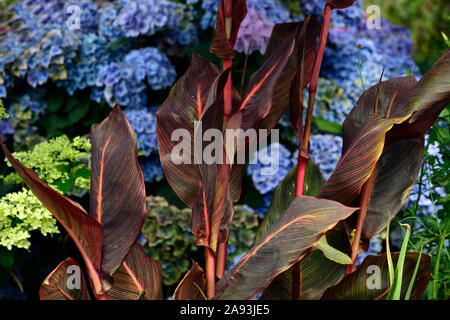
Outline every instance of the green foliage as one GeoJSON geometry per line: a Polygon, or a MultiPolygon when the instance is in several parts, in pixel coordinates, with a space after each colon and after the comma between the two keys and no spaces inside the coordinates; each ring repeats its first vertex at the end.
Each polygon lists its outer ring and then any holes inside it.
{"type": "Polygon", "coordinates": [[[9,117],[7,113],[5,111],[2,100],[0,98],[0,120],[5,119],[9,117]]]}
{"type": "Polygon", "coordinates": [[[163,263],[164,272],[163,279],[165,285],[174,285],[189,268],[190,264],[189,256],[196,251],[195,238],[190,231],[190,222],[191,210],[187,208],[181,209],[171,205],[164,198],[149,196],[147,199],[147,209],[146,218],[142,233],[147,241],[144,247],[145,251],[154,259],[163,263]]]}
{"type": "Polygon", "coordinates": [[[429,135],[428,146],[437,144],[441,156],[436,155],[435,153],[425,152],[425,159],[419,182],[422,187],[419,191],[419,197],[413,207],[403,214],[403,221],[413,223],[411,237],[409,243],[409,250],[420,251],[423,246],[423,251],[432,255],[431,263],[432,265],[432,280],[425,294],[425,299],[443,299],[448,298],[450,286],[450,257],[448,249],[448,241],[450,234],[450,217],[447,212],[450,212],[450,179],[449,175],[450,159],[450,137],[448,124],[450,119],[450,106],[443,110],[436,123],[430,130],[429,135]],[[442,197],[440,194],[432,192],[425,194],[433,204],[434,212],[433,216],[423,216],[419,214],[420,206],[418,201],[422,192],[423,186],[428,186],[429,190],[433,187],[443,187],[447,196],[442,197]]]}
{"type": "Polygon", "coordinates": [[[280,2],[287,8],[293,18],[297,18],[299,16],[303,14],[301,7],[302,7],[301,2],[300,0],[281,0],[280,2]]]}
{"type": "Polygon", "coordinates": [[[365,5],[379,5],[382,10],[382,18],[387,19],[391,22],[396,24],[405,26],[411,31],[411,35],[415,45],[415,49],[414,58],[420,68],[422,73],[426,72],[432,65],[446,50],[446,45],[442,40],[441,31],[448,31],[450,7],[450,3],[446,0],[398,0],[394,1],[388,0],[365,0],[365,5]]]}
{"type": "MultiPolygon", "coordinates": [[[[163,277],[164,284],[168,286],[173,285],[178,282],[187,271],[191,265],[191,258],[202,253],[201,247],[195,246],[195,236],[190,232],[191,209],[187,208],[181,209],[169,204],[165,198],[158,196],[149,196],[147,199],[147,214],[142,233],[146,240],[144,247],[145,251],[154,259],[160,261],[163,265],[164,272],[163,277]]],[[[229,247],[235,249],[227,258],[228,263],[232,262],[234,258],[247,251],[249,247],[253,244],[255,232],[259,223],[257,214],[242,206],[235,206],[235,216],[229,238],[229,247]]]]}
{"type": "MultiPolygon", "coordinates": [[[[63,135],[49,140],[48,142],[43,142],[35,146],[33,150],[27,151],[15,152],[14,156],[22,162],[27,167],[35,171],[39,177],[49,184],[57,187],[59,191],[65,194],[71,191],[76,193],[85,190],[89,189],[90,181],[90,171],[87,164],[89,159],[89,152],[91,148],[89,140],[80,137],[76,137],[71,141],[68,137],[63,135]]],[[[3,178],[3,182],[7,184],[19,184],[23,182],[17,173],[12,173],[3,178]]]]}
{"type": "Polygon", "coordinates": [[[28,249],[30,246],[30,231],[39,230],[43,235],[59,233],[55,220],[50,212],[46,209],[43,206],[30,190],[23,188],[21,191],[8,194],[0,199],[0,246],[3,246],[10,250],[14,247],[28,249]]]}

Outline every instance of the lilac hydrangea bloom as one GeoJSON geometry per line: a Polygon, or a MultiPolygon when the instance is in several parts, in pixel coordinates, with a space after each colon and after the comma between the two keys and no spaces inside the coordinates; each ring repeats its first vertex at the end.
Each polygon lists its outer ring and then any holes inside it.
{"type": "Polygon", "coordinates": [[[267,19],[265,15],[253,9],[249,9],[248,13],[241,25],[238,33],[237,38],[234,49],[238,52],[247,53],[251,53],[258,51],[262,54],[264,54],[266,50],[272,31],[274,24],[267,19]]]}

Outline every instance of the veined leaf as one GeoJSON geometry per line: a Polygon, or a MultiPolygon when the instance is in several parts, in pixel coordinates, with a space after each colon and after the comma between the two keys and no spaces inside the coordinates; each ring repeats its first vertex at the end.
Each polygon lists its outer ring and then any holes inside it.
{"type": "Polygon", "coordinates": [[[246,0],[221,0],[219,4],[216,25],[215,33],[210,47],[210,51],[217,56],[226,59],[231,58],[235,56],[234,47],[237,37],[240,25],[247,13],[246,0]],[[227,12],[227,6],[231,6],[231,12],[227,12]]]}
{"type": "MultiPolygon", "coordinates": [[[[337,285],[328,289],[324,294],[322,299],[327,300],[335,300],[339,299],[352,300],[377,300],[384,299],[390,289],[390,284],[387,259],[386,253],[374,256],[372,255],[367,256],[358,269],[354,272],[348,275],[337,285]]],[[[421,259],[418,274],[414,283],[413,291],[411,299],[416,300],[420,299],[430,279],[430,255],[424,254],[421,259]]],[[[401,298],[404,298],[416,265],[420,253],[411,252],[407,252],[404,264],[401,291],[401,298]]],[[[393,253],[393,260],[395,264],[398,261],[399,253],[393,253]]]]}
{"type": "Polygon", "coordinates": [[[272,105],[269,113],[261,122],[260,128],[273,129],[288,108],[292,90],[296,93],[300,93],[299,87],[299,83],[293,89],[294,81],[297,73],[297,81],[301,80],[298,76],[300,69],[303,76],[302,87],[304,88],[309,82],[311,77],[316,51],[317,36],[319,31],[319,24],[315,16],[309,16],[303,21],[277,24],[274,26],[265,56],[266,61],[281,43],[290,36],[295,34],[296,42],[293,53],[289,58],[287,63],[276,85],[272,101],[272,105]]]}
{"type": "MultiPolygon", "coordinates": [[[[342,280],[346,272],[347,266],[342,264],[336,263],[325,256],[321,250],[311,250],[301,261],[301,277],[302,281],[301,294],[301,299],[306,300],[316,300],[320,299],[325,291],[330,287],[334,286],[342,280]]],[[[292,300],[292,272],[293,266],[289,269],[276,277],[269,287],[264,290],[262,299],[277,300],[292,300]]],[[[326,234],[332,246],[343,252],[349,252],[351,249],[347,234],[344,228],[339,228],[335,227],[326,234]]]]}
{"type": "Polygon", "coordinates": [[[326,235],[323,235],[319,240],[314,247],[316,249],[322,251],[323,254],[329,259],[337,263],[346,265],[351,264],[352,264],[352,260],[349,256],[333,247],[329,244],[327,240],[326,235]]]}
{"type": "MultiPolygon", "coordinates": [[[[272,100],[275,88],[294,49],[295,43],[295,37],[292,35],[282,42],[267,60],[263,64],[251,77],[248,86],[242,99],[241,107],[239,108],[242,113],[242,118],[240,128],[245,130],[259,126],[259,122],[269,114],[272,106],[272,100]]],[[[231,118],[236,117],[235,113],[231,118]]]]}
{"type": "Polygon", "coordinates": [[[450,66],[450,48],[444,54],[401,100],[398,107],[393,110],[392,117],[402,117],[410,113],[414,113],[407,122],[395,127],[390,134],[392,140],[396,141],[402,138],[417,137],[421,136],[426,133],[442,111],[450,102],[450,66]]]}
{"type": "Polygon", "coordinates": [[[169,95],[157,112],[157,132],[161,164],[164,170],[167,179],[172,188],[178,196],[187,206],[192,207],[200,189],[200,178],[198,167],[194,161],[194,122],[199,121],[208,98],[211,86],[219,74],[217,67],[202,58],[198,55],[194,53],[192,57],[192,61],[190,66],[186,73],[179,79],[171,90],[169,95]],[[175,164],[172,159],[172,152],[177,145],[182,147],[183,157],[186,157],[187,163],[175,164]],[[172,138],[176,133],[176,129],[186,129],[189,133],[189,141],[185,141],[187,137],[181,136],[182,141],[176,140],[179,136],[172,138]]]}
{"type": "Polygon", "coordinates": [[[41,286],[39,292],[39,296],[41,300],[90,300],[89,292],[80,265],[72,258],[68,258],[57,266],[44,281],[41,286]]]}
{"type": "Polygon", "coordinates": [[[411,190],[417,182],[420,172],[423,160],[424,148],[424,137],[403,140],[384,147],[383,152],[379,160],[377,173],[367,212],[363,225],[361,237],[364,246],[368,245],[371,238],[386,228],[387,222],[394,218],[397,214],[404,206],[411,190]]]}
{"type": "MultiPolygon", "coordinates": [[[[416,182],[421,168],[423,157],[424,135],[417,137],[400,140],[390,144],[385,144],[382,154],[378,162],[378,168],[361,236],[363,247],[367,247],[370,238],[384,229],[389,221],[400,211],[406,201],[409,192],[416,182]]],[[[403,98],[417,82],[413,76],[391,79],[377,84],[364,92],[344,122],[343,129],[344,135],[343,152],[345,153],[352,142],[359,133],[364,122],[373,112],[377,103],[376,113],[386,117],[389,107],[392,115],[403,98]]],[[[390,139],[392,129],[386,135],[386,141],[390,139]]],[[[354,228],[353,224],[350,228],[354,228]]]]}
{"type": "Polygon", "coordinates": [[[414,76],[406,76],[387,80],[375,85],[363,92],[356,104],[346,118],[343,124],[343,154],[345,153],[350,145],[359,133],[362,127],[369,117],[375,110],[375,106],[377,103],[376,113],[381,116],[386,116],[390,105],[391,105],[391,119],[394,115],[400,102],[411,89],[416,85],[417,81],[414,76]],[[377,95],[378,96],[378,104],[377,102],[377,95]]]}
{"type": "MultiPolygon", "coordinates": [[[[259,241],[264,235],[272,224],[274,224],[288,208],[295,198],[296,177],[297,171],[297,166],[294,166],[288,173],[281,182],[274,190],[271,202],[268,211],[265,216],[258,229],[255,238],[255,243],[259,241]]],[[[304,195],[311,196],[317,196],[324,183],[323,177],[315,163],[310,159],[306,166],[305,174],[304,195]]]]}
{"type": "Polygon", "coordinates": [[[410,115],[400,118],[391,118],[387,119],[376,115],[371,115],[363,126],[342,157],[340,161],[328,180],[320,192],[319,197],[337,201],[346,205],[352,205],[359,196],[363,184],[369,179],[382,153],[384,146],[386,132],[390,130],[396,123],[400,123],[406,120],[410,115]]]}
{"type": "Polygon", "coordinates": [[[132,248],[141,231],[144,220],[146,203],[145,194],[145,186],[142,173],[137,158],[137,147],[133,130],[117,104],[105,120],[92,130],[91,136],[92,150],[92,164],[90,202],[90,215],[103,225],[104,235],[102,257],[102,271],[110,276],[118,269],[132,248]]]}
{"type": "Polygon", "coordinates": [[[222,131],[224,118],[223,104],[224,90],[230,71],[229,68],[219,76],[214,82],[211,88],[207,102],[201,118],[201,126],[194,131],[195,141],[202,141],[202,148],[197,152],[202,152],[203,156],[209,146],[210,142],[202,139],[210,129],[216,129],[221,135],[213,139],[219,139],[218,144],[219,150],[215,150],[215,159],[204,159],[198,166],[201,182],[201,188],[193,207],[192,215],[191,230],[197,238],[197,245],[202,246],[206,246],[215,252],[216,251],[218,242],[224,242],[228,237],[229,230],[234,211],[231,197],[230,184],[231,166],[226,163],[226,151],[223,144],[223,135],[222,131]]]}
{"type": "MultiPolygon", "coordinates": [[[[346,267],[326,258],[320,250],[313,250],[302,259],[302,299],[319,299],[327,288],[336,284],[342,279],[345,274],[346,267]]],[[[295,198],[295,188],[297,167],[295,166],[285,177],[281,183],[275,188],[269,208],[257,232],[255,242],[258,242],[261,237],[266,233],[268,228],[279,219],[281,215],[289,206],[295,198]]],[[[290,300],[292,297],[292,270],[289,269],[276,277],[269,287],[264,290],[264,298],[279,300],[290,300]]],[[[316,197],[325,182],[318,168],[310,158],[306,167],[305,177],[304,194],[316,197]]],[[[333,230],[329,236],[331,240],[332,245],[337,247],[336,251],[341,250],[348,253],[349,244],[345,230],[333,230]]]]}
{"type": "Polygon", "coordinates": [[[173,299],[176,300],[207,300],[205,296],[204,292],[206,292],[206,282],[204,272],[202,268],[197,264],[199,263],[194,262],[192,267],[188,271],[177,287],[174,294],[173,299]]]}
{"type": "Polygon", "coordinates": [[[319,240],[322,235],[332,228],[340,221],[352,214],[358,208],[350,208],[333,201],[305,196],[301,196],[296,198],[283,215],[270,227],[266,233],[234,267],[216,285],[216,299],[250,299],[266,288],[277,275],[288,269],[303,257],[308,251],[319,240]]]}
{"type": "Polygon", "coordinates": [[[107,292],[107,298],[114,300],[160,300],[163,298],[162,291],[162,276],[160,263],[147,256],[140,244],[136,243],[125,260],[113,276],[113,285],[107,292]]]}
{"type": "Polygon", "coordinates": [[[23,166],[21,162],[14,158],[7,148],[0,135],[0,144],[7,158],[18,174],[33,193],[40,201],[53,215],[69,234],[80,252],[83,258],[96,294],[102,294],[104,290],[102,288],[102,281],[100,273],[103,236],[103,229],[99,222],[87,214],[80,205],[65,197],[50,187],[45,183],[31,170],[23,166]]]}
{"type": "MultiPolygon", "coordinates": [[[[402,286],[402,282],[404,265],[406,253],[407,248],[410,234],[410,225],[406,224],[407,230],[403,240],[402,246],[399,255],[395,271],[395,277],[393,283],[391,284],[391,288],[386,299],[389,300],[399,300],[401,292],[402,286]]],[[[412,278],[416,276],[415,274],[416,268],[410,277],[412,278]]],[[[422,257],[420,252],[418,260],[422,257]]],[[[408,288],[409,290],[409,285],[408,288]]]]}

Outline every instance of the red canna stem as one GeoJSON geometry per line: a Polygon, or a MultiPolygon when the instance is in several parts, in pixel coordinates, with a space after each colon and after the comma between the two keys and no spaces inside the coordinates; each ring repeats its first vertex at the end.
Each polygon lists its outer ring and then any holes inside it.
{"type": "MultiPolygon", "coordinates": [[[[296,183],[296,196],[304,195],[303,194],[306,167],[308,160],[299,152],[297,168],[296,183]]],[[[292,300],[300,300],[301,298],[302,279],[301,274],[301,260],[294,265],[292,273],[292,300]]]]}
{"type": "Polygon", "coordinates": [[[311,127],[315,96],[316,94],[319,75],[328,34],[329,22],[330,22],[331,6],[327,4],[324,10],[324,20],[322,26],[317,54],[315,60],[311,80],[309,86],[309,95],[307,113],[304,132],[303,141],[306,151],[308,147],[311,127]]]}
{"type": "Polygon", "coordinates": [[[351,259],[353,260],[353,264],[348,266],[346,274],[352,273],[355,270],[361,236],[363,224],[365,219],[368,208],[370,197],[372,192],[375,179],[377,171],[377,164],[374,170],[369,178],[363,186],[361,195],[360,204],[360,210],[358,211],[354,238],[352,244],[352,250],[351,259]]]}
{"type": "Polygon", "coordinates": [[[206,247],[205,248],[205,257],[206,273],[207,299],[210,300],[215,296],[215,283],[216,265],[216,261],[214,253],[210,248],[206,247]]]}
{"type": "Polygon", "coordinates": [[[216,272],[216,276],[220,279],[224,276],[226,266],[227,250],[227,242],[222,242],[224,243],[219,243],[218,248],[216,272]]]}
{"type": "MultiPolygon", "coordinates": [[[[231,72],[230,72],[224,91],[224,112],[225,118],[229,117],[231,115],[232,107],[232,89],[231,72]]],[[[223,70],[225,70],[232,67],[232,60],[230,59],[224,59],[223,62],[223,70]]]]}
{"type": "MultiPolygon", "coordinates": [[[[303,135],[303,148],[309,152],[309,141],[315,97],[317,89],[318,79],[322,62],[324,52],[328,34],[331,11],[331,6],[327,4],[325,7],[323,15],[324,19],[322,26],[317,54],[314,62],[313,71],[309,87],[309,95],[307,113],[303,135]]],[[[301,260],[294,265],[292,276],[292,300],[299,300],[301,297],[302,282],[301,275],[301,260]]],[[[296,190],[296,196],[299,196],[303,194],[306,167],[308,160],[299,152],[297,171],[296,190]]]]}
{"type": "MultiPolygon", "coordinates": [[[[224,274],[225,270],[227,254],[227,241],[218,245],[216,266],[215,264],[214,269],[216,275],[220,278],[222,278],[224,274]]],[[[226,123],[226,119],[231,115],[232,109],[232,82],[231,73],[230,71],[224,90],[224,124],[226,123]]],[[[231,35],[232,21],[232,1],[224,1],[225,17],[225,28],[227,38],[230,39],[231,35]]],[[[231,58],[223,58],[223,71],[227,70],[228,68],[232,69],[232,62],[231,58]]]]}
{"type": "MultiPolygon", "coordinates": [[[[353,260],[353,264],[348,266],[346,274],[352,273],[356,267],[356,260],[358,255],[361,236],[363,224],[365,219],[374,183],[378,168],[378,163],[376,163],[375,168],[368,180],[364,184],[362,189],[360,201],[360,209],[357,216],[356,226],[354,238],[352,244],[352,252],[351,259],[353,260]]],[[[387,112],[385,117],[388,119],[389,118],[393,103],[398,93],[398,90],[396,90],[393,95],[390,101],[387,112]]],[[[375,111],[378,107],[378,99],[381,82],[381,77],[378,87],[378,91],[376,100],[375,111]]]]}
{"type": "Polygon", "coordinates": [[[298,160],[297,168],[296,183],[296,196],[304,195],[303,194],[306,167],[308,160],[299,153],[298,160]]]}

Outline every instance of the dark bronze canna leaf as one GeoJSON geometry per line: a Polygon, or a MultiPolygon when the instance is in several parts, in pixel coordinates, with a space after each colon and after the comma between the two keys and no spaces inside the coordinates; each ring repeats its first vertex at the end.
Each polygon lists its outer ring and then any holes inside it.
{"type": "Polygon", "coordinates": [[[249,299],[261,292],[271,283],[276,276],[285,271],[306,255],[324,233],[331,229],[340,221],[352,214],[358,208],[350,208],[333,201],[305,196],[301,196],[296,198],[280,218],[270,226],[266,233],[234,267],[216,284],[216,299],[249,299]]]}
{"type": "Polygon", "coordinates": [[[90,215],[94,218],[103,226],[104,234],[102,257],[102,269],[105,274],[112,275],[120,266],[132,248],[141,231],[144,220],[146,203],[145,194],[145,185],[137,157],[137,147],[133,131],[125,116],[117,105],[105,120],[92,130],[91,136],[92,150],[92,165],[90,203],[90,215]]]}
{"type": "MultiPolygon", "coordinates": [[[[264,235],[272,224],[274,224],[287,209],[295,198],[295,189],[296,183],[297,165],[289,171],[289,172],[282,181],[274,190],[271,202],[268,211],[265,216],[259,227],[255,237],[255,243],[259,241],[264,235]]],[[[318,168],[312,160],[309,160],[307,164],[305,174],[304,195],[309,196],[317,196],[324,183],[324,180],[318,168]]]]}
{"type": "Polygon", "coordinates": [[[18,174],[33,193],[41,202],[53,215],[69,234],[83,257],[93,287],[96,294],[102,294],[104,291],[102,287],[101,266],[101,260],[103,236],[103,230],[101,224],[95,219],[87,214],[80,205],[67,198],[47,185],[31,170],[22,165],[22,163],[13,157],[3,142],[0,135],[0,140],[1,146],[6,156],[18,174]]]}
{"type": "MultiPolygon", "coordinates": [[[[215,159],[209,159],[210,163],[205,158],[198,166],[200,176],[201,186],[192,210],[192,215],[191,230],[197,238],[196,245],[210,247],[215,253],[219,239],[219,234],[222,227],[222,222],[226,216],[226,220],[231,219],[233,215],[233,208],[230,190],[230,176],[231,166],[226,163],[226,152],[224,148],[222,130],[224,116],[223,109],[223,89],[229,74],[229,70],[220,75],[213,85],[209,100],[215,101],[206,105],[201,118],[201,126],[196,129],[194,134],[197,141],[202,141],[201,151],[203,155],[211,142],[202,140],[208,130],[215,129],[221,134],[213,139],[221,139],[218,144],[219,149],[214,152],[215,159]]],[[[228,235],[229,226],[225,226],[225,233],[220,242],[225,241],[228,235]]]]}
{"type": "Polygon", "coordinates": [[[343,126],[343,155],[347,150],[348,148],[360,131],[363,125],[371,114],[372,114],[376,111],[377,115],[386,116],[390,105],[392,105],[391,116],[392,118],[400,102],[411,89],[416,85],[417,81],[414,76],[408,76],[387,80],[375,85],[365,91],[358,100],[356,104],[344,121],[343,126]]]}
{"type": "Polygon", "coordinates": [[[200,178],[198,167],[194,161],[194,122],[200,120],[210,91],[211,86],[219,74],[217,67],[202,58],[198,55],[194,53],[192,57],[192,61],[190,66],[186,73],[179,79],[171,90],[169,95],[157,112],[157,131],[160,159],[167,179],[172,188],[178,196],[187,206],[192,207],[200,189],[200,178]],[[180,142],[184,152],[188,152],[188,154],[183,154],[187,159],[186,163],[175,164],[172,160],[172,152],[180,142]],[[189,133],[189,141],[184,141],[184,136],[181,141],[172,141],[172,135],[174,135],[177,129],[186,129],[189,133]]]}
{"type": "MultiPolygon", "coordinates": [[[[325,257],[320,250],[313,250],[302,259],[302,299],[319,299],[327,288],[336,284],[342,279],[345,274],[346,266],[335,262],[325,257]]],[[[294,167],[286,176],[280,184],[275,188],[269,209],[257,232],[255,242],[258,242],[270,226],[278,220],[281,215],[289,206],[295,198],[295,193],[296,175],[297,167],[294,167]]],[[[266,299],[283,300],[290,300],[292,297],[292,270],[289,269],[276,277],[269,287],[265,289],[263,297],[266,299]]],[[[311,159],[307,162],[304,190],[304,195],[317,196],[324,183],[324,180],[319,170],[311,159]]],[[[344,252],[348,252],[349,244],[345,230],[341,228],[337,230],[330,230],[328,237],[332,246],[344,252]]]]}
{"type": "Polygon", "coordinates": [[[367,247],[371,237],[385,229],[388,223],[403,207],[411,190],[416,183],[422,166],[424,150],[424,138],[407,139],[384,147],[382,155],[378,163],[378,168],[365,220],[363,226],[361,238],[364,247],[367,247]]]}
{"type": "Polygon", "coordinates": [[[329,5],[333,8],[331,9],[343,9],[351,6],[357,1],[355,0],[328,0],[327,3],[329,5]]]}
{"type": "Polygon", "coordinates": [[[206,300],[205,294],[206,290],[206,282],[205,278],[204,271],[196,262],[193,262],[193,265],[188,271],[184,277],[178,285],[175,291],[173,298],[175,300],[206,300]]]}
{"type": "Polygon", "coordinates": [[[147,256],[140,244],[136,243],[122,264],[117,270],[113,276],[113,284],[106,294],[106,299],[117,300],[159,300],[163,299],[162,286],[161,264],[147,256]]]}
{"type": "MultiPolygon", "coordinates": [[[[378,168],[373,191],[369,202],[369,206],[363,226],[362,235],[362,245],[366,248],[371,237],[384,229],[389,221],[401,210],[411,189],[415,184],[419,174],[423,159],[424,135],[416,137],[399,140],[390,144],[385,144],[383,151],[378,163],[378,168]]],[[[390,114],[395,113],[400,102],[417,82],[414,77],[410,76],[384,81],[365,91],[344,122],[343,129],[344,137],[343,152],[345,152],[360,130],[362,125],[375,110],[379,115],[386,116],[390,107],[390,114]]],[[[391,132],[396,126],[386,134],[386,140],[390,139],[391,132]]],[[[353,223],[349,221],[350,229],[354,228],[353,223]]]]}
{"type": "Polygon", "coordinates": [[[229,118],[230,122],[234,121],[236,117],[241,117],[239,128],[246,130],[250,128],[257,128],[260,121],[268,115],[272,106],[272,99],[274,95],[275,89],[286,65],[295,47],[295,35],[291,35],[278,46],[278,47],[255,73],[251,77],[240,106],[239,111],[234,114],[229,118]]]}
{"type": "Polygon", "coordinates": [[[397,123],[405,121],[408,117],[400,118],[391,118],[387,119],[383,117],[375,115],[370,115],[367,120],[342,157],[340,161],[328,180],[320,192],[318,197],[337,201],[345,205],[353,205],[358,198],[363,185],[370,177],[382,153],[384,146],[386,133],[397,123]]]}
{"type": "Polygon", "coordinates": [[[419,137],[425,134],[434,123],[441,112],[450,102],[450,48],[411,89],[403,98],[399,104],[392,112],[392,117],[402,117],[407,114],[413,113],[411,117],[405,122],[400,125],[394,127],[391,131],[388,138],[387,143],[395,142],[402,139],[419,137]]]}
{"type": "Polygon", "coordinates": [[[57,266],[47,277],[42,284],[39,291],[39,296],[41,300],[90,300],[89,292],[80,265],[72,258],[68,258],[57,266]]]}
{"type": "MultiPolygon", "coordinates": [[[[390,289],[390,284],[387,257],[386,253],[374,256],[370,255],[366,257],[359,268],[354,272],[348,275],[340,282],[335,286],[328,289],[324,294],[322,299],[327,300],[379,300],[385,298],[390,289]]],[[[410,299],[413,300],[420,300],[430,279],[431,262],[429,254],[422,254],[417,275],[414,284],[410,299]]],[[[407,290],[410,283],[419,257],[419,253],[411,252],[407,252],[404,264],[402,282],[402,290],[401,298],[404,299],[407,290]]],[[[392,259],[395,266],[399,256],[399,253],[392,253],[392,259]]]]}
{"type": "Polygon", "coordinates": [[[226,59],[231,58],[235,56],[234,47],[237,37],[240,25],[247,13],[246,0],[221,0],[218,9],[215,33],[210,47],[210,51],[217,56],[226,59]],[[231,7],[231,10],[227,9],[231,7]]]}
{"type": "MultiPolygon", "coordinates": [[[[329,259],[319,250],[313,250],[301,260],[301,277],[302,281],[301,294],[301,300],[317,300],[321,298],[326,289],[335,285],[341,281],[345,275],[347,266],[342,264],[337,263],[329,259]]],[[[292,268],[277,276],[269,287],[264,290],[262,299],[275,300],[292,300],[292,268]]],[[[350,245],[346,231],[342,228],[335,227],[327,233],[327,237],[331,245],[342,252],[349,252],[350,245]]]]}
{"type": "Polygon", "coordinates": [[[294,22],[278,24],[274,26],[265,56],[266,61],[270,56],[282,42],[290,36],[295,35],[296,39],[296,44],[294,50],[287,63],[276,85],[273,96],[271,109],[267,116],[261,122],[260,128],[273,129],[287,109],[293,92],[296,94],[300,93],[299,87],[300,83],[299,73],[302,72],[303,76],[302,87],[306,87],[310,80],[314,61],[316,53],[317,36],[319,31],[319,26],[316,16],[311,16],[300,22],[294,22]],[[293,82],[296,77],[298,82],[293,82]]]}

